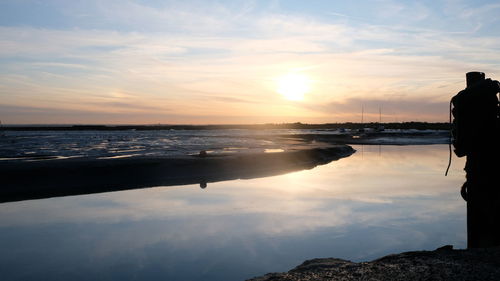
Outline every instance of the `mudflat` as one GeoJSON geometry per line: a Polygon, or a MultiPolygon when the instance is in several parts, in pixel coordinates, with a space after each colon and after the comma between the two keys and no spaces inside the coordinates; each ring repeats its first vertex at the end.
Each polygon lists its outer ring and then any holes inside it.
{"type": "Polygon", "coordinates": [[[35,161],[10,161],[0,163],[0,176],[2,183],[0,190],[0,202],[4,202],[104,192],[159,186],[198,184],[204,188],[208,183],[227,180],[255,178],[282,174],[293,171],[313,168],[350,155],[354,153],[354,149],[346,145],[332,145],[327,147],[296,150],[274,153],[250,153],[210,156],[191,155],[174,157],[149,157],[145,156],[122,158],[100,159],[96,158],[72,159],[58,159],[35,161]]]}

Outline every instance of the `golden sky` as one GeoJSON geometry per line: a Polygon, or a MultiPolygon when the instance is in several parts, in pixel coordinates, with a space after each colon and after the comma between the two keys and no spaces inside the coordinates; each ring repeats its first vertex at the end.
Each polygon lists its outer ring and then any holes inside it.
{"type": "Polygon", "coordinates": [[[474,70],[486,72],[487,76],[498,80],[500,61],[500,32],[497,28],[500,5],[492,1],[348,1],[104,1],[93,0],[75,3],[56,1],[7,1],[0,2],[0,120],[7,124],[59,124],[63,123],[134,124],[220,124],[292,122],[315,123],[359,121],[363,106],[366,121],[378,121],[380,108],[383,122],[404,121],[447,121],[449,98],[465,86],[465,73],[474,70]]]}

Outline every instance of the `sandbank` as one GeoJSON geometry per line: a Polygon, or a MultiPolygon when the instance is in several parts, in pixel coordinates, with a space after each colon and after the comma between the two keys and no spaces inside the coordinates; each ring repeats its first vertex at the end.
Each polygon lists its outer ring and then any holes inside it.
{"type": "Polygon", "coordinates": [[[99,159],[95,158],[73,159],[57,159],[38,161],[8,161],[0,162],[0,176],[2,183],[0,190],[0,202],[5,202],[74,195],[114,191],[159,186],[198,184],[203,188],[209,183],[220,181],[253,178],[277,175],[300,170],[313,168],[350,155],[354,153],[354,149],[346,145],[333,145],[325,147],[286,151],[277,153],[239,153],[228,155],[222,155],[201,157],[196,155],[191,155],[172,157],[152,157],[142,156],[123,158],[99,159]]]}

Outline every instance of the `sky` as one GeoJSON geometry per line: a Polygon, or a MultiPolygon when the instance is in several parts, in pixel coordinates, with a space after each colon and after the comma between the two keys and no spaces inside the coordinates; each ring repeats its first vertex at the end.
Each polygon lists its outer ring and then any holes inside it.
{"type": "Polygon", "coordinates": [[[444,122],[448,120],[449,98],[465,87],[465,72],[481,71],[495,80],[500,79],[500,2],[447,0],[419,1],[375,0],[371,1],[285,0],[252,1],[192,0],[175,1],[143,0],[76,1],[54,0],[0,0],[0,120],[5,124],[237,124],[297,122],[311,123],[360,122],[362,110],[365,122],[375,121],[390,122],[413,121],[444,122]]]}

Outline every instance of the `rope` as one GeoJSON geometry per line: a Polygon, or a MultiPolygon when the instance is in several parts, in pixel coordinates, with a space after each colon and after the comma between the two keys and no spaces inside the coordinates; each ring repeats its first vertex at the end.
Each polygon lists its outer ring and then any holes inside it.
{"type": "Polygon", "coordinates": [[[452,147],[451,149],[452,141],[452,102],[450,99],[449,114],[449,122],[450,126],[449,139],[449,156],[448,165],[445,174],[445,176],[447,176],[449,169],[451,165],[452,157],[452,147]]]}

